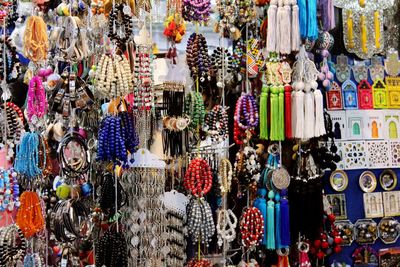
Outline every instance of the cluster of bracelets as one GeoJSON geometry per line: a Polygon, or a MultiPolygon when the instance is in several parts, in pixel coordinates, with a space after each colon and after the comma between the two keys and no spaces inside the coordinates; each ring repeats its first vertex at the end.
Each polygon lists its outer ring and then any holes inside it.
{"type": "Polygon", "coordinates": [[[209,57],[208,52],[207,42],[205,38],[202,34],[193,33],[189,38],[187,43],[186,52],[186,58],[188,66],[191,72],[191,76],[195,79],[199,79],[202,83],[210,79],[210,61],[209,57]]]}
{"type": "Polygon", "coordinates": [[[71,132],[66,134],[60,142],[57,152],[59,164],[61,165],[62,173],[69,177],[79,177],[85,174],[88,170],[91,162],[90,155],[85,139],[77,132],[71,132]],[[66,155],[67,154],[73,154],[72,161],[74,162],[70,162],[66,155]],[[71,145],[76,146],[71,149],[71,145]],[[76,152],[79,152],[79,154],[75,155],[76,152]]]}
{"type": "Polygon", "coordinates": [[[40,138],[37,133],[26,132],[22,138],[20,143],[17,147],[16,152],[16,156],[14,166],[15,171],[24,176],[31,179],[37,176],[42,174],[42,171],[39,166],[40,159],[39,161],[40,138]]]}
{"type": "Polygon", "coordinates": [[[248,207],[242,215],[240,222],[240,228],[242,243],[244,247],[248,248],[254,247],[262,241],[264,233],[264,219],[259,209],[252,207],[248,207]]]}
{"type": "Polygon", "coordinates": [[[112,229],[108,229],[101,238],[100,238],[96,247],[96,266],[128,266],[127,259],[127,246],[126,242],[125,237],[121,231],[115,231],[112,229]]]}
{"type": "Polygon", "coordinates": [[[78,238],[83,238],[84,236],[81,232],[81,227],[86,220],[87,222],[90,211],[88,207],[82,201],[78,200],[71,199],[67,200],[59,201],[54,207],[51,216],[52,217],[51,226],[53,232],[57,240],[61,242],[70,242],[78,238]]]}
{"type": "Polygon", "coordinates": [[[183,0],[182,10],[182,14],[185,21],[198,22],[207,22],[209,18],[211,7],[211,1],[209,0],[183,0]]]}
{"type": "Polygon", "coordinates": [[[207,115],[205,121],[205,127],[202,128],[208,133],[208,134],[214,142],[220,142],[225,140],[229,137],[228,126],[228,116],[226,108],[220,105],[215,105],[212,109],[207,115]]]}
{"type": "Polygon", "coordinates": [[[212,174],[211,169],[207,161],[201,158],[196,158],[191,161],[189,165],[185,175],[184,184],[185,188],[191,192],[194,196],[198,197],[202,197],[206,195],[210,191],[212,184],[212,174]]]}
{"type": "Polygon", "coordinates": [[[110,98],[127,95],[133,88],[133,79],[129,63],[125,56],[115,55],[114,58],[110,56],[103,54],[99,62],[95,77],[96,81],[96,88],[103,98],[110,98]]]}
{"type": "Polygon", "coordinates": [[[127,151],[125,143],[125,138],[131,138],[131,136],[125,136],[125,131],[123,131],[123,127],[121,118],[117,116],[106,116],[102,121],[100,125],[98,141],[98,148],[97,159],[103,161],[108,161],[110,160],[117,164],[120,162],[125,163],[127,162],[127,151]]]}
{"type": "Polygon", "coordinates": [[[17,266],[17,263],[23,261],[27,246],[25,237],[23,233],[19,227],[15,223],[7,226],[0,228],[0,266],[17,266]]]}
{"type": "Polygon", "coordinates": [[[194,128],[195,129],[201,125],[203,124],[205,116],[205,109],[203,100],[202,95],[201,93],[192,91],[186,98],[185,100],[184,113],[185,114],[190,118],[190,127],[194,128]]]}
{"type": "Polygon", "coordinates": [[[207,246],[213,237],[215,232],[215,228],[211,208],[208,202],[203,199],[192,198],[187,208],[187,213],[188,215],[187,220],[188,232],[191,237],[193,244],[197,244],[201,239],[201,242],[207,246]]]}
{"type": "Polygon", "coordinates": [[[19,186],[17,179],[17,173],[12,169],[8,170],[3,170],[1,171],[0,182],[0,212],[5,211],[13,211],[15,206],[16,209],[20,206],[19,195],[20,191],[19,186]]]}
{"type": "Polygon", "coordinates": [[[27,103],[27,110],[29,122],[35,118],[32,117],[41,118],[47,113],[48,106],[45,89],[42,82],[42,78],[38,76],[35,76],[30,80],[29,85],[27,103]]]}

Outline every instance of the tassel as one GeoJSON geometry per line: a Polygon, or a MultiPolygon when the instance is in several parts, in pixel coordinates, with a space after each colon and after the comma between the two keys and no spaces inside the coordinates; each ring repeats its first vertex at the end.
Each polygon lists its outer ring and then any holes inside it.
{"type": "Polygon", "coordinates": [[[380,49],[381,46],[380,41],[381,36],[380,29],[379,11],[378,10],[374,12],[374,19],[375,37],[375,45],[376,49],[380,49]]]}
{"type": "Polygon", "coordinates": [[[295,129],[294,133],[294,137],[297,138],[303,138],[304,136],[304,92],[302,91],[296,91],[295,94],[295,109],[292,113],[292,121],[294,120],[295,125],[294,129],[295,129]],[[297,115],[293,116],[295,113],[297,115]]]}
{"type": "Polygon", "coordinates": [[[284,0],[279,0],[279,4],[277,9],[276,22],[276,33],[275,31],[276,39],[276,52],[278,53],[281,51],[283,43],[281,43],[281,39],[282,41],[284,36],[281,35],[285,35],[284,32],[280,31],[282,30],[282,26],[284,14],[284,8],[282,2],[284,0]]]}
{"type": "Polygon", "coordinates": [[[299,23],[300,35],[302,39],[307,39],[307,7],[306,0],[298,0],[299,16],[299,23]]]}
{"type": "Polygon", "coordinates": [[[273,141],[278,141],[279,137],[278,135],[279,131],[278,132],[279,124],[279,107],[278,90],[280,90],[276,87],[271,87],[270,102],[271,116],[270,135],[270,140],[273,141]]]}
{"type": "Polygon", "coordinates": [[[320,90],[316,89],[315,91],[314,89],[315,112],[315,132],[314,130],[315,137],[319,137],[320,136],[325,135],[326,131],[324,123],[324,119],[323,102],[323,96],[320,90]]]}
{"type": "Polygon", "coordinates": [[[291,110],[291,99],[292,89],[290,85],[285,85],[284,89],[285,105],[285,127],[284,125],[285,130],[285,134],[286,138],[292,138],[292,133],[291,110]]]}
{"type": "Polygon", "coordinates": [[[306,90],[304,100],[304,133],[303,138],[305,139],[309,139],[313,137],[314,137],[315,119],[314,103],[313,94],[311,91],[306,88],[306,90]]]}
{"type": "Polygon", "coordinates": [[[367,37],[366,20],[365,15],[361,15],[360,21],[361,27],[361,46],[363,53],[367,53],[368,52],[367,43],[367,37]]]}
{"type": "Polygon", "coordinates": [[[271,189],[271,191],[269,191],[268,196],[269,200],[267,204],[267,243],[266,248],[270,250],[275,250],[275,238],[274,221],[275,223],[274,216],[274,201],[272,200],[274,197],[274,193],[271,189]]]}
{"type": "Polygon", "coordinates": [[[292,12],[291,31],[291,50],[294,51],[299,51],[300,45],[300,38],[299,19],[299,7],[296,0],[293,0],[292,12]]]}
{"type": "MultiPolygon", "coordinates": [[[[267,218],[267,208],[266,201],[265,197],[267,192],[266,189],[261,188],[263,189],[258,189],[258,192],[257,192],[259,196],[254,202],[253,206],[259,209],[263,217],[263,218],[267,218]]],[[[267,234],[265,230],[264,232],[264,236],[262,241],[262,245],[266,246],[267,244],[267,234]]],[[[268,220],[264,219],[264,229],[267,229],[267,221],[268,220]]]]}
{"type": "Polygon", "coordinates": [[[268,9],[267,15],[268,17],[267,41],[267,52],[276,52],[276,42],[277,42],[276,38],[276,34],[275,29],[276,31],[277,9],[277,0],[272,0],[268,9]]]}
{"type": "Polygon", "coordinates": [[[281,192],[281,199],[280,203],[281,215],[281,235],[280,233],[282,247],[290,247],[291,243],[290,236],[290,229],[289,208],[289,202],[287,196],[287,189],[283,189],[281,192]]]}
{"type": "Polygon", "coordinates": [[[365,6],[365,0],[359,0],[359,3],[360,7],[364,8],[365,6]]]}
{"type": "Polygon", "coordinates": [[[269,89],[267,86],[263,86],[262,89],[260,100],[260,113],[259,111],[260,117],[260,138],[263,139],[267,140],[268,138],[268,95],[269,89]]]}
{"type": "Polygon", "coordinates": [[[318,34],[317,15],[317,1],[315,0],[307,0],[307,38],[312,41],[316,40],[318,38],[318,34]]]}
{"type": "Polygon", "coordinates": [[[279,118],[278,123],[278,139],[279,141],[283,141],[285,138],[285,124],[284,119],[285,121],[284,98],[284,90],[283,86],[281,86],[279,87],[278,106],[279,109],[278,114],[279,118]]]}
{"type": "Polygon", "coordinates": [[[353,49],[355,45],[354,41],[353,24],[353,15],[351,10],[347,10],[347,31],[349,47],[351,49],[353,49]]]}
{"type": "Polygon", "coordinates": [[[282,247],[281,242],[281,236],[280,238],[281,232],[281,213],[280,200],[280,196],[278,192],[275,195],[275,235],[275,239],[276,249],[280,249],[282,247]]]}
{"type": "MultiPolygon", "coordinates": [[[[288,0],[285,0],[285,3],[282,9],[283,9],[280,19],[280,35],[277,37],[280,38],[280,53],[283,54],[290,54],[291,52],[291,9],[290,4],[288,0]]],[[[279,15],[279,10],[278,13],[279,15]]]]}
{"type": "Polygon", "coordinates": [[[289,262],[288,256],[284,255],[286,256],[282,256],[278,255],[278,262],[277,267],[290,267],[289,262]]]}
{"type": "Polygon", "coordinates": [[[328,31],[332,30],[335,26],[334,10],[333,1],[331,0],[320,0],[319,3],[319,9],[321,13],[322,25],[324,31],[328,31]]]}

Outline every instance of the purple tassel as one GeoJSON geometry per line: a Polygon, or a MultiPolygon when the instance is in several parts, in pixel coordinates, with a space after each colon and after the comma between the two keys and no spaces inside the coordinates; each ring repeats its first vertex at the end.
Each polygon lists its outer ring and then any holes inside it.
{"type": "Polygon", "coordinates": [[[281,246],[284,247],[289,247],[291,242],[290,237],[290,231],[289,210],[289,202],[287,198],[287,190],[285,189],[281,191],[281,192],[280,213],[281,211],[281,246]]]}
{"type": "Polygon", "coordinates": [[[320,0],[319,3],[319,9],[321,13],[322,23],[323,24],[322,26],[324,31],[329,31],[336,27],[335,23],[334,8],[333,1],[331,0],[320,0]]]}

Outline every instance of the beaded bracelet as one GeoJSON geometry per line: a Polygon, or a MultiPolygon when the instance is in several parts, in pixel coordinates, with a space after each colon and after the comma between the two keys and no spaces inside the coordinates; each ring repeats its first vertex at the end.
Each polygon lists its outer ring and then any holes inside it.
{"type": "Polygon", "coordinates": [[[213,107],[213,108],[207,115],[205,121],[205,126],[203,127],[204,131],[206,131],[211,138],[212,141],[217,142],[221,142],[225,140],[229,137],[228,126],[228,115],[225,107],[224,107],[220,105],[217,105],[213,107]]]}
{"type": "Polygon", "coordinates": [[[201,34],[194,33],[189,37],[186,49],[186,60],[189,68],[191,72],[191,76],[195,79],[199,78],[199,81],[202,83],[210,79],[209,70],[210,72],[210,61],[208,53],[208,48],[207,43],[205,37],[201,34]]]}
{"type": "Polygon", "coordinates": [[[253,247],[259,244],[262,240],[264,232],[264,220],[263,216],[260,211],[260,210],[254,207],[248,207],[244,212],[240,221],[240,228],[242,244],[247,248],[253,247]]]}
{"type": "Polygon", "coordinates": [[[183,0],[182,9],[182,14],[183,18],[187,21],[194,22],[206,22],[210,19],[209,18],[211,7],[211,1],[209,0],[183,0]]]}
{"type": "Polygon", "coordinates": [[[187,222],[188,228],[188,232],[194,244],[198,243],[200,241],[207,246],[213,236],[215,232],[215,229],[212,212],[210,206],[208,202],[201,198],[200,199],[192,198],[190,202],[187,207],[187,211],[188,217],[187,222]]]}
{"type": "Polygon", "coordinates": [[[258,125],[259,119],[258,110],[254,96],[249,94],[242,94],[237,101],[235,111],[234,119],[237,124],[241,129],[245,130],[256,127],[258,125]]]}
{"type": "Polygon", "coordinates": [[[207,194],[210,190],[212,186],[212,174],[211,169],[206,160],[199,158],[192,160],[189,165],[185,175],[184,184],[185,188],[190,191],[194,196],[198,197],[202,197],[207,194]]]}

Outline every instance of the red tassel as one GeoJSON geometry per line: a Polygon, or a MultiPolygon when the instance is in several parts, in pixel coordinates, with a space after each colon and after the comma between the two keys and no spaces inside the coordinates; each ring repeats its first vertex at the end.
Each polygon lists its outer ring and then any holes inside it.
{"type": "Polygon", "coordinates": [[[291,138],[293,137],[292,133],[291,110],[291,96],[292,88],[290,85],[286,85],[284,86],[285,104],[285,134],[286,138],[291,138]]]}
{"type": "Polygon", "coordinates": [[[280,256],[279,254],[278,259],[278,263],[277,267],[290,267],[289,263],[288,256],[280,256]]]}

